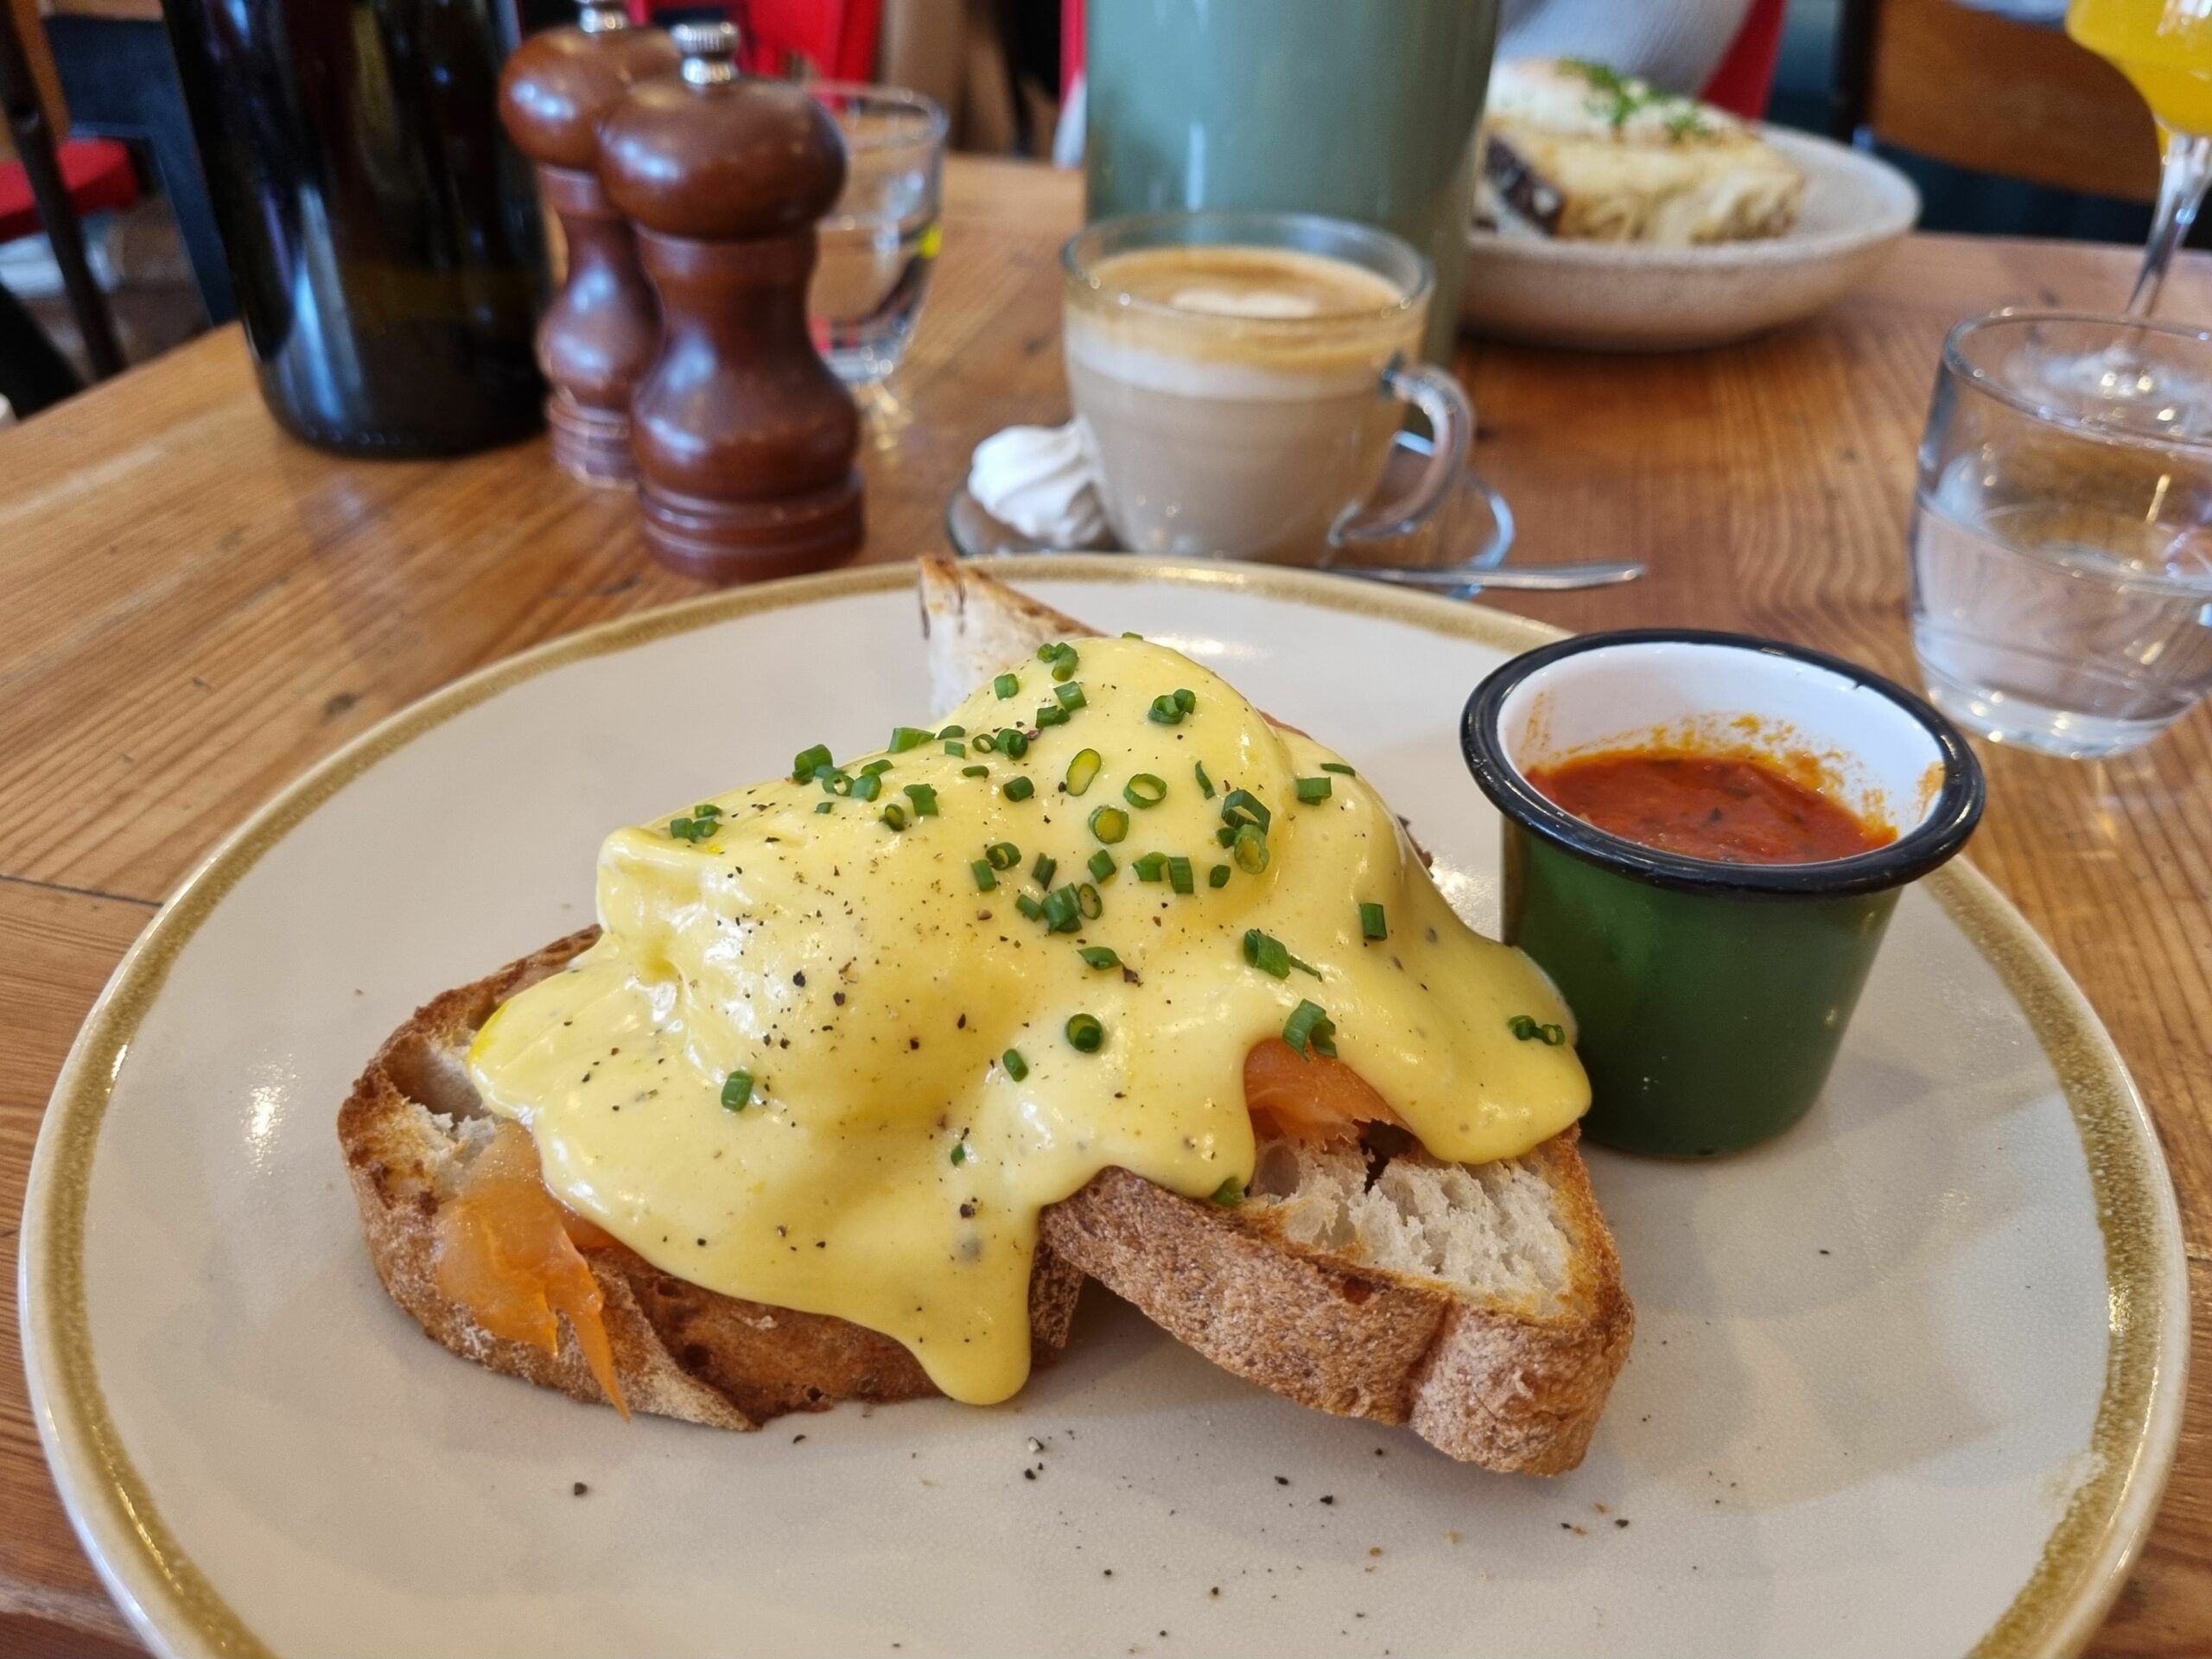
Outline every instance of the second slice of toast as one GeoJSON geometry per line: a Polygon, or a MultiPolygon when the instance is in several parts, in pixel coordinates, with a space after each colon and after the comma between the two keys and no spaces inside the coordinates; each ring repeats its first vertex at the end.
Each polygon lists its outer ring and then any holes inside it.
{"type": "MultiPolygon", "coordinates": [[[[1556,1474],[1579,1464],[1630,1346],[1634,1320],[1612,1239],[1593,1197],[1573,1128],[1520,1157],[1475,1167],[1439,1163],[1398,1137],[1323,1149],[1263,1137],[1249,1198],[1232,1209],[1185,1198],[1116,1168],[1045,1213],[1043,1236],[1054,1250],[1217,1364],[1312,1408],[1410,1427],[1450,1456],[1496,1470],[1556,1474]]],[[[925,559],[918,572],[934,707],[950,709],[999,669],[1049,643],[1097,632],[969,567],[925,559]]]]}

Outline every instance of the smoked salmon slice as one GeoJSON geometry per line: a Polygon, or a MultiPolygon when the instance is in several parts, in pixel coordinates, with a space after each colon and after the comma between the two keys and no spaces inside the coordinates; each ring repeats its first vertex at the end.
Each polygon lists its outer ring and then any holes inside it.
{"type": "Polygon", "coordinates": [[[1246,1106],[1257,1128],[1284,1138],[1320,1144],[1357,1140],[1363,1125],[1376,1122],[1407,1128],[1382,1096],[1349,1065],[1339,1059],[1319,1054],[1306,1057],[1281,1038],[1263,1039],[1249,1052],[1243,1072],[1246,1106]]]}
{"type": "Polygon", "coordinates": [[[594,1224],[559,1205],[543,1183],[533,1141],[521,1125],[502,1122],[490,1142],[468,1166],[456,1192],[437,1212],[434,1274],[440,1291],[468,1308],[483,1328],[499,1337],[531,1344],[551,1355],[559,1350],[557,1314],[566,1319],[589,1366],[613,1406],[628,1417],[602,1315],[603,1297],[581,1249],[603,1247],[613,1240],[594,1224]]]}

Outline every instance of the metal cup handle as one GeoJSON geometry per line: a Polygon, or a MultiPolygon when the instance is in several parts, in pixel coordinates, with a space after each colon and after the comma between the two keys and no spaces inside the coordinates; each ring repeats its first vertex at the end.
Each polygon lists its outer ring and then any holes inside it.
{"type": "Polygon", "coordinates": [[[1449,372],[1425,364],[1408,366],[1401,357],[1384,369],[1377,391],[1415,406],[1427,417],[1433,432],[1432,451],[1419,479],[1397,499],[1350,509],[1332,530],[1329,540],[1336,547],[1364,545],[1402,536],[1425,524],[1446,502],[1467,459],[1474,425],[1472,407],[1462,386],[1449,372]]]}

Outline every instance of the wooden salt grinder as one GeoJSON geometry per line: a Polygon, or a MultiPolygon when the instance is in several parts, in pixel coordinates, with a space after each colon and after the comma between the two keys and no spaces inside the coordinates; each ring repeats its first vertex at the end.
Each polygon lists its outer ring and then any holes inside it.
{"type": "Polygon", "coordinates": [[[600,175],[609,199],[635,223],[641,259],[661,298],[664,325],[660,353],[633,395],[632,437],[648,544],[665,564],[715,582],[747,580],[823,568],[857,549],[863,536],[861,482],[853,464],[861,430],[853,398],[821,359],[808,336],[806,295],[817,254],[816,222],[836,203],[846,175],[842,142],[833,120],[809,93],[783,82],[735,77],[732,25],[678,24],[672,32],[683,58],[681,76],[634,86],[609,112],[601,129],[600,175]]]}
{"type": "Polygon", "coordinates": [[[537,165],[543,194],[563,226],[569,254],[567,277],[537,334],[537,359],[551,387],[546,406],[554,461],[565,471],[588,484],[626,488],[636,481],[630,439],[630,396],[659,347],[659,305],[638,264],[633,232],[601,188],[597,173],[599,121],[632,83],[675,72],[679,54],[665,30],[632,29],[620,5],[582,0],[578,24],[545,30],[524,41],[511,56],[500,78],[501,114],[511,138],[537,165]]]}

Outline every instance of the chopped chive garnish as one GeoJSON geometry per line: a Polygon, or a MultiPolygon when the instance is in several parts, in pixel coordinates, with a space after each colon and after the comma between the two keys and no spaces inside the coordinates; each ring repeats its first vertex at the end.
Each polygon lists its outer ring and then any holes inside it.
{"type": "Polygon", "coordinates": [[[931,730],[900,726],[893,728],[888,747],[893,753],[905,753],[934,739],[935,734],[931,730]]]}
{"type": "Polygon", "coordinates": [[[1001,842],[988,845],[985,850],[985,856],[990,867],[995,871],[1004,871],[1011,868],[1020,861],[1020,855],[1019,848],[1012,842],[1001,842]]]}
{"type": "Polygon", "coordinates": [[[1249,874],[1258,874],[1267,868],[1270,861],[1270,851],[1263,832],[1256,826],[1248,823],[1236,830],[1231,845],[1232,856],[1238,868],[1249,874]]]}
{"type": "Polygon", "coordinates": [[[1371,942],[1383,941],[1388,938],[1388,929],[1384,906],[1379,903],[1363,902],[1357,905],[1363,938],[1371,942]]]}
{"type": "Polygon", "coordinates": [[[668,833],[674,839],[693,843],[711,836],[718,827],[713,821],[699,820],[686,817],[672,819],[668,825],[668,833]]]}
{"type": "Polygon", "coordinates": [[[997,697],[1001,700],[1010,699],[1018,694],[1020,683],[1018,676],[1011,672],[999,674],[994,680],[994,686],[997,697]]]}
{"type": "Polygon", "coordinates": [[[989,732],[976,733],[969,741],[971,748],[977,753],[995,753],[998,745],[995,735],[989,732]]]}
{"type": "Polygon", "coordinates": [[[831,767],[817,767],[816,776],[826,792],[835,795],[849,795],[854,782],[852,776],[841,769],[831,767]]]}
{"type": "Polygon", "coordinates": [[[937,735],[941,739],[962,738],[967,734],[964,726],[956,723],[945,726],[938,729],[937,735]]]}
{"type": "Polygon", "coordinates": [[[1194,775],[1204,798],[1211,799],[1215,798],[1216,789],[1202,762],[1195,762],[1194,766],[1194,775]]]}
{"type": "Polygon", "coordinates": [[[1086,964],[1095,969],[1103,969],[1119,967],[1121,959],[1112,948],[1102,946],[1091,946],[1081,948],[1077,953],[1086,964]]]}
{"type": "Polygon", "coordinates": [[[971,1154],[965,1142],[962,1141],[955,1144],[950,1154],[950,1161],[956,1167],[964,1165],[969,1160],[971,1154]]]}
{"type": "Polygon", "coordinates": [[[1548,1046],[1559,1046],[1566,1042],[1564,1028],[1555,1024],[1541,1024],[1526,1014],[1512,1016],[1507,1022],[1509,1031],[1517,1039],[1523,1040],[1540,1040],[1548,1046]]]}
{"type": "Polygon", "coordinates": [[[1113,856],[1103,848],[1094,852],[1088,861],[1088,868],[1096,881],[1103,883],[1110,880],[1116,872],[1117,867],[1113,856]]]}
{"type": "Polygon", "coordinates": [[[1187,688],[1179,688],[1173,695],[1173,700],[1184,715],[1188,715],[1195,711],[1196,699],[1195,692],[1187,688]]]}
{"type": "Polygon", "coordinates": [[[1150,883],[1158,882],[1163,879],[1167,863],[1167,855],[1155,851],[1143,855],[1134,861],[1131,867],[1141,880],[1150,883]]]}
{"type": "Polygon", "coordinates": [[[1079,912],[1087,920],[1097,920],[1103,913],[1103,899],[1096,887],[1089,883],[1084,883],[1077,888],[1079,912]]]}
{"type": "Polygon", "coordinates": [[[1217,889],[1225,887],[1231,877],[1231,868],[1226,864],[1216,864],[1209,871],[1208,883],[1210,887],[1217,889]]]}
{"type": "Polygon", "coordinates": [[[1034,722],[1040,729],[1068,723],[1071,716],[1068,709],[1056,703],[1039,704],[1034,714],[1034,722]]]}
{"type": "Polygon", "coordinates": [[[813,810],[817,814],[827,814],[834,810],[835,802],[826,800],[817,804],[813,810]]]}
{"type": "Polygon", "coordinates": [[[1104,1028],[1099,1020],[1089,1014],[1078,1014],[1070,1017],[1064,1028],[1066,1038],[1071,1046],[1081,1052],[1095,1053],[1103,1046],[1105,1040],[1104,1028]]]}
{"type": "Polygon", "coordinates": [[[1082,918],[1077,889],[1071,883],[1046,894],[1043,902],[1043,914],[1048,931],[1075,931],[1082,918]]]}
{"type": "Polygon", "coordinates": [[[854,799],[863,801],[872,801],[877,798],[881,788],[880,774],[877,772],[865,772],[853,780],[850,792],[854,799]]]}
{"type": "Polygon", "coordinates": [[[724,1108],[732,1111],[741,1111],[751,1103],[755,1084],[753,1075],[746,1071],[734,1071],[727,1076],[721,1090],[721,1103],[724,1108]]]}
{"type": "Polygon", "coordinates": [[[1224,1180],[1211,1195],[1210,1202],[1223,1207],[1234,1207],[1243,1202],[1246,1193],[1243,1184],[1236,1178],[1232,1177],[1224,1180]]]}
{"type": "Polygon", "coordinates": [[[894,830],[901,830],[906,826],[908,820],[907,811],[897,803],[886,804],[880,815],[881,821],[894,830]]]}
{"type": "Polygon", "coordinates": [[[968,749],[964,741],[958,740],[947,740],[944,742],[943,752],[950,756],[965,759],[968,753],[968,749]]]}
{"type": "Polygon", "coordinates": [[[1001,1064],[1008,1077],[1016,1083],[1025,1080],[1029,1072],[1029,1065],[1018,1049],[1008,1048],[1001,1057],[1001,1064]]]}
{"type": "Polygon", "coordinates": [[[1332,779],[1325,777],[1300,778],[1295,780],[1296,797],[1301,804],[1317,804],[1330,798],[1332,792],[1332,779]]]}
{"type": "Polygon", "coordinates": [[[715,818],[722,816],[721,810],[715,804],[710,803],[694,806],[692,816],[697,818],[715,818]]]}
{"type": "Polygon", "coordinates": [[[1224,800],[1220,814],[1224,822],[1233,827],[1243,823],[1254,824],[1263,831],[1270,826],[1272,815],[1270,810],[1249,791],[1240,788],[1230,791],[1224,800]]]}
{"type": "Polygon", "coordinates": [[[1031,895],[1024,893],[1018,896],[1015,902],[1017,910],[1027,918],[1033,921],[1041,918],[1044,913],[1043,905],[1031,895]]]}
{"type": "Polygon", "coordinates": [[[1145,637],[1141,632],[1135,631],[1123,631],[1120,637],[1127,639],[1143,640],[1145,637]]]}
{"type": "Polygon", "coordinates": [[[1054,660],[1060,651],[1065,648],[1065,642],[1049,642],[1038,647],[1036,654],[1037,660],[1048,664],[1054,660]]]}
{"type": "Polygon", "coordinates": [[[1258,929],[1247,930],[1243,938],[1243,952],[1247,963],[1277,979],[1287,979],[1292,960],[1289,953],[1279,940],[1258,929]]]}
{"type": "Polygon", "coordinates": [[[1144,810],[1156,805],[1165,799],[1167,791],[1166,781],[1154,774],[1137,773],[1124,785],[1123,797],[1131,804],[1144,810]]]}
{"type": "Polygon", "coordinates": [[[1172,889],[1179,894],[1188,895],[1195,892],[1194,873],[1191,861],[1186,856],[1171,855],[1167,861],[1167,874],[1172,889]]]}
{"type": "Polygon", "coordinates": [[[1006,798],[1014,801],[1026,800],[1034,794],[1034,784],[1027,776],[1016,776],[1002,785],[1002,792],[1006,798]]]}
{"type": "Polygon", "coordinates": [[[1312,1001],[1301,1001],[1286,1022],[1282,1037],[1295,1049],[1309,1058],[1313,1052],[1333,1058],[1337,1052],[1334,1041],[1336,1027],[1324,1009],[1312,1001]]]}
{"type": "Polygon", "coordinates": [[[987,860],[977,860],[971,862],[971,870],[977,889],[981,891],[989,891],[996,888],[997,881],[992,864],[987,860]]]}
{"type": "Polygon", "coordinates": [[[861,775],[879,775],[891,769],[893,764],[888,758],[879,758],[864,764],[857,769],[861,775]]]}
{"type": "Polygon", "coordinates": [[[1125,838],[1129,826],[1128,814],[1111,805],[1103,805],[1092,811],[1089,817],[1088,826],[1096,840],[1109,845],[1118,843],[1125,838]]]}
{"type": "Polygon", "coordinates": [[[1031,873],[1033,878],[1041,888],[1049,889],[1057,869],[1057,861],[1040,853],[1033,862],[1031,873]]]}
{"type": "Polygon", "coordinates": [[[1101,756],[1096,749],[1086,748],[1078,752],[1071,760],[1065,774],[1064,783],[1067,794],[1078,797],[1085,793],[1097,777],[1103,764],[1101,756]]]}
{"type": "Polygon", "coordinates": [[[1087,706],[1087,699],[1084,688],[1077,683],[1056,685],[1054,691],[1055,700],[1065,709],[1070,711],[1078,710],[1087,706]]]}
{"type": "Polygon", "coordinates": [[[1339,762],[1320,762],[1320,770],[1326,772],[1331,772],[1349,777],[1357,777],[1356,769],[1350,765],[1339,762]]]}
{"type": "Polygon", "coordinates": [[[989,776],[989,769],[988,766],[977,764],[962,768],[961,775],[969,778],[982,778],[989,776]]]}
{"type": "Polygon", "coordinates": [[[1153,722],[1166,725],[1179,724],[1186,713],[1173,695],[1162,695],[1154,699],[1147,710],[1147,718],[1153,722]]]}
{"type": "Polygon", "coordinates": [[[1547,1046],[1562,1046],[1566,1040],[1566,1034],[1562,1027],[1557,1024],[1547,1023],[1540,1027],[1540,1037],[1547,1046]]]}
{"type": "Polygon", "coordinates": [[[933,786],[924,785],[907,785],[901,791],[912,800],[913,814],[918,817],[938,816],[938,810],[936,791],[933,786]]]}
{"type": "Polygon", "coordinates": [[[1230,847],[1234,841],[1236,831],[1234,827],[1225,824],[1216,830],[1215,834],[1217,843],[1224,849],[1230,847]]]}
{"type": "Polygon", "coordinates": [[[817,744],[798,752],[794,757],[792,776],[793,781],[804,781],[810,778],[818,766],[832,763],[834,757],[827,745],[817,744]]]}
{"type": "Polygon", "coordinates": [[[1019,759],[1026,753],[1030,743],[1027,736],[1019,729],[1009,728],[1002,730],[997,734],[999,751],[1011,758],[1019,759]]]}
{"type": "Polygon", "coordinates": [[[1071,680],[1079,664],[1079,657],[1074,647],[1063,644],[1056,648],[1052,661],[1052,677],[1056,682],[1064,683],[1071,680]]]}

